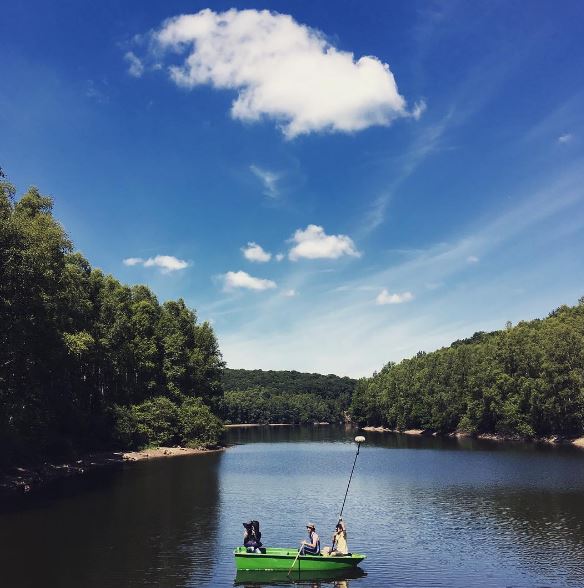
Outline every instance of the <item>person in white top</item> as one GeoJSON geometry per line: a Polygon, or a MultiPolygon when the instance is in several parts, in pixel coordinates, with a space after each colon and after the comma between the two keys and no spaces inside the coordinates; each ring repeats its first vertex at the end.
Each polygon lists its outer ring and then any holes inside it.
{"type": "Polygon", "coordinates": [[[322,553],[323,555],[334,556],[343,556],[349,553],[347,541],[346,525],[342,519],[340,519],[336,526],[335,531],[332,537],[332,547],[327,547],[323,548],[322,553]]]}

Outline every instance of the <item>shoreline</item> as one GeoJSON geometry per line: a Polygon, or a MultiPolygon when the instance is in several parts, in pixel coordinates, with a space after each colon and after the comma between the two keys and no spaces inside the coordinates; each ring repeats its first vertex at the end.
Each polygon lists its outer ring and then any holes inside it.
{"type": "Polygon", "coordinates": [[[466,438],[499,442],[507,442],[538,443],[552,445],[569,445],[584,449],[584,437],[572,438],[567,438],[555,435],[544,437],[526,438],[514,436],[490,433],[471,434],[469,433],[458,431],[444,435],[430,430],[418,429],[408,429],[401,431],[384,427],[367,426],[360,429],[369,432],[390,433],[414,436],[425,436],[455,438],[460,439],[466,438]]]}
{"type": "MultiPolygon", "coordinates": [[[[311,425],[303,425],[299,423],[237,423],[235,424],[227,424],[223,426],[226,428],[247,428],[270,427],[286,427],[307,426],[311,425]]],[[[314,422],[310,424],[313,426],[321,426],[330,425],[331,423],[323,421],[324,422],[314,422]]]]}
{"type": "Polygon", "coordinates": [[[81,476],[87,473],[103,469],[123,467],[128,464],[154,459],[202,454],[223,451],[225,447],[214,449],[202,449],[183,447],[155,447],[137,451],[127,451],[97,452],[86,454],[73,461],[63,461],[45,462],[41,464],[11,467],[4,471],[0,471],[0,498],[29,494],[38,490],[55,481],[81,476]]]}

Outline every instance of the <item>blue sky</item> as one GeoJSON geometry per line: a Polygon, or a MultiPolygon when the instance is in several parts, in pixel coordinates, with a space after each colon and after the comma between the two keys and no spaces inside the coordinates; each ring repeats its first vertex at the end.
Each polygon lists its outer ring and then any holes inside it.
{"type": "Polygon", "coordinates": [[[0,35],[0,164],[21,192],[32,184],[55,197],[55,213],[89,262],[129,284],[147,283],[162,300],[183,297],[202,319],[212,321],[229,367],[297,370],[363,376],[420,350],[430,351],[478,331],[502,328],[506,322],[541,317],[561,304],[574,304],[584,293],[584,7],[581,2],[357,2],[102,2],[37,2],[3,3],[0,35]]]}

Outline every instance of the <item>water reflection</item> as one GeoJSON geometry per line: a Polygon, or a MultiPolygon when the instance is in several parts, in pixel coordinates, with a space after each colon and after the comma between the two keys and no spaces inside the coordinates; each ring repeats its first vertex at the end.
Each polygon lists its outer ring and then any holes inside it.
{"type": "Polygon", "coordinates": [[[347,443],[352,441],[351,435],[355,432],[355,428],[351,426],[342,427],[321,425],[322,426],[295,426],[281,425],[279,426],[239,427],[233,427],[228,429],[228,442],[232,444],[267,443],[285,442],[290,443],[336,441],[346,438],[347,443]]]}
{"type": "Polygon", "coordinates": [[[197,457],[196,468],[192,459],[182,457],[136,464],[107,478],[106,483],[84,493],[61,496],[55,489],[51,489],[52,498],[27,509],[4,514],[0,522],[0,554],[1,584],[5,586],[45,586],[103,588],[109,586],[155,586],[169,588],[209,578],[214,562],[212,555],[217,543],[216,523],[219,498],[218,469],[222,454],[215,453],[197,457]]]}
{"type": "Polygon", "coordinates": [[[289,574],[285,571],[261,571],[237,570],[234,586],[244,586],[248,587],[261,586],[296,585],[313,587],[330,586],[337,588],[349,588],[352,579],[364,578],[367,574],[360,568],[349,570],[294,571],[289,574]]]}

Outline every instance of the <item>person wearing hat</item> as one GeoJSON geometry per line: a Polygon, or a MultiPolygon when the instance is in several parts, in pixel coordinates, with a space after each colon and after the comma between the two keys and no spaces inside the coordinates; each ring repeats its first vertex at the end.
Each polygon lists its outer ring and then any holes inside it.
{"type": "Polygon", "coordinates": [[[304,540],[301,545],[300,552],[301,555],[320,555],[320,539],[315,529],[315,525],[312,523],[308,523],[306,526],[308,533],[309,541],[304,540]]]}

